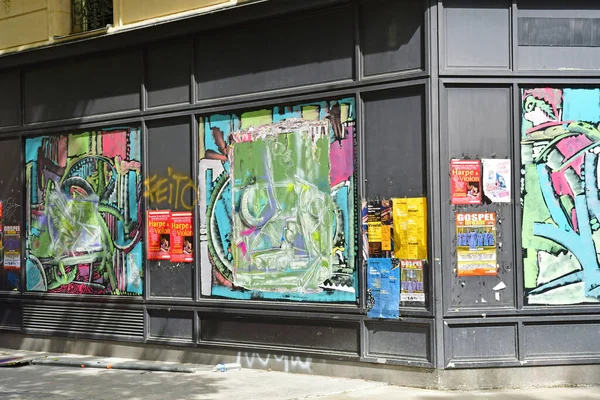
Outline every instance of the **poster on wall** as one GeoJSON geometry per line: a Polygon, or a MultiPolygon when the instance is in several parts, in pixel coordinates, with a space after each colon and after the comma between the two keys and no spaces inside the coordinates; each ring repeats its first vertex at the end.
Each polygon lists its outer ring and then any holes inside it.
{"type": "Polygon", "coordinates": [[[493,203],[509,203],[511,200],[511,163],[510,159],[482,159],[483,175],[483,190],[486,197],[493,203]]]}
{"type": "Polygon", "coordinates": [[[399,318],[399,305],[400,297],[399,293],[400,279],[400,269],[396,259],[384,258],[372,258],[368,260],[368,280],[367,284],[370,297],[370,306],[367,314],[369,318],[391,319],[395,319],[399,318]]]}
{"type": "Polygon", "coordinates": [[[368,227],[367,234],[369,246],[369,257],[382,257],[382,232],[381,209],[381,202],[374,200],[368,202],[368,212],[367,223],[368,227]]]}
{"type": "Polygon", "coordinates": [[[457,276],[482,276],[497,275],[496,220],[496,212],[480,212],[478,213],[456,213],[457,260],[457,276]]]}
{"type": "Polygon", "coordinates": [[[172,263],[187,262],[193,262],[193,216],[192,212],[172,212],[170,220],[171,221],[170,230],[170,258],[172,263]]]}
{"type": "Polygon", "coordinates": [[[171,212],[168,210],[149,210],[147,213],[147,238],[148,242],[147,249],[147,259],[152,260],[170,260],[171,240],[170,232],[171,228],[171,212]]]}
{"type": "Polygon", "coordinates": [[[20,249],[21,243],[20,226],[16,225],[7,225],[3,227],[3,236],[2,240],[3,244],[3,258],[5,271],[16,271],[20,270],[21,264],[21,253],[20,249]]]}
{"type": "Polygon", "coordinates": [[[394,243],[394,256],[399,259],[427,259],[428,255],[427,252],[427,207],[426,198],[392,198],[393,206],[393,221],[394,243]]]}
{"type": "Polygon", "coordinates": [[[451,201],[452,205],[477,204],[481,204],[482,199],[481,190],[481,164],[480,160],[462,160],[452,159],[450,165],[450,179],[451,201]]]}
{"type": "Polygon", "coordinates": [[[424,260],[400,260],[401,270],[401,293],[400,298],[401,302],[414,302],[423,303],[425,302],[424,281],[423,277],[424,275],[424,260]]]}

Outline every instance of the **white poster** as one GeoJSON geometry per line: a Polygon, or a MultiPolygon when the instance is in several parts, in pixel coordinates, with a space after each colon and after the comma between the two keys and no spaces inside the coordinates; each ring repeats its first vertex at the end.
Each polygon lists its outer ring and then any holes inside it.
{"type": "Polygon", "coordinates": [[[486,197],[490,199],[494,203],[511,203],[511,167],[510,159],[482,159],[483,173],[483,190],[486,197]]]}

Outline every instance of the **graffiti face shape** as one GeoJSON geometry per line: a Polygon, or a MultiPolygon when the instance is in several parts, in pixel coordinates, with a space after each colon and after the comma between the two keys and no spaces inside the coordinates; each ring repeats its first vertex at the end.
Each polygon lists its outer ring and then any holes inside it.
{"type": "Polygon", "coordinates": [[[521,198],[523,210],[522,239],[525,286],[528,304],[571,304],[600,301],[600,267],[598,261],[598,252],[600,236],[600,202],[598,190],[598,154],[600,147],[600,132],[597,128],[600,117],[600,90],[576,89],[544,89],[523,90],[523,121],[521,198]]]}
{"type": "Polygon", "coordinates": [[[234,298],[334,302],[352,302],[356,300],[355,238],[354,223],[355,214],[354,159],[354,100],[350,98],[229,115],[214,115],[200,120],[200,165],[199,188],[207,194],[200,197],[201,232],[207,232],[201,239],[203,294],[234,298]]]}
{"type": "Polygon", "coordinates": [[[27,253],[26,260],[27,290],[87,294],[131,294],[138,295],[142,293],[142,238],[139,213],[141,194],[140,135],[138,130],[125,130],[121,129],[64,136],[53,136],[33,138],[26,141],[27,227],[27,253]]]}

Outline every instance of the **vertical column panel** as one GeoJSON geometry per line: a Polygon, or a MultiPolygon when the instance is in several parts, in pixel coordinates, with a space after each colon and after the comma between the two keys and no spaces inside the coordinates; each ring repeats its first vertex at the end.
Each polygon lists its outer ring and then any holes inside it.
{"type": "MultiPolygon", "coordinates": [[[[148,122],[148,176],[145,183],[145,194],[147,198],[149,210],[193,211],[194,207],[196,185],[191,176],[192,172],[191,159],[191,126],[189,118],[172,119],[148,122]]],[[[149,296],[192,298],[193,274],[194,263],[176,263],[166,260],[148,260],[150,279],[149,296]]]]}
{"type": "MultiPolygon", "coordinates": [[[[444,235],[447,239],[444,243],[444,253],[447,257],[443,262],[445,287],[444,299],[446,308],[455,311],[476,308],[513,307],[515,303],[514,294],[515,277],[514,264],[514,238],[513,207],[511,203],[493,203],[484,193],[482,205],[451,205],[450,196],[450,168],[449,164],[451,159],[475,159],[490,158],[511,159],[511,91],[509,87],[446,87],[447,96],[446,121],[442,121],[442,127],[447,124],[446,136],[447,151],[442,159],[442,193],[449,197],[444,207],[447,216],[444,220],[444,235]],[[456,214],[466,212],[496,212],[496,235],[497,275],[477,276],[458,276],[457,263],[457,253],[456,214]]],[[[512,183],[512,200],[518,199],[512,183]]],[[[513,169],[515,160],[511,160],[513,169]]]]}

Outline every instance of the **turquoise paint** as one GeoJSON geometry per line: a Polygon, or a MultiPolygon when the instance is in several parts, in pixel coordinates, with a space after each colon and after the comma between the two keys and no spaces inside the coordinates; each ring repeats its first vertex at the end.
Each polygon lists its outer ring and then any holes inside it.
{"type": "Polygon", "coordinates": [[[215,209],[215,216],[219,230],[219,235],[223,248],[228,248],[228,239],[231,235],[232,227],[231,217],[232,213],[232,196],[231,185],[229,182],[224,189],[221,197],[217,203],[215,209]]]}
{"type": "Polygon", "coordinates": [[[562,120],[567,122],[571,120],[593,122],[600,121],[600,89],[564,89],[563,94],[563,113],[562,120]]]}
{"type": "Polygon", "coordinates": [[[130,160],[135,161],[142,162],[141,151],[141,137],[139,129],[135,129],[130,131],[129,140],[130,143],[129,148],[129,156],[130,160]]]}
{"type": "Polygon", "coordinates": [[[254,298],[261,298],[267,300],[291,300],[309,302],[341,302],[352,303],[356,302],[356,297],[355,293],[337,291],[329,293],[325,292],[313,293],[304,293],[288,292],[284,293],[261,291],[244,291],[232,290],[231,288],[222,286],[213,286],[211,294],[214,296],[227,297],[225,298],[246,300],[254,298]]]}
{"type": "Polygon", "coordinates": [[[127,291],[131,293],[142,294],[143,284],[141,277],[141,271],[143,264],[143,254],[142,243],[138,242],[132,250],[126,256],[128,261],[126,265],[127,265],[127,274],[128,278],[127,283],[127,291]]]}
{"type": "Polygon", "coordinates": [[[128,189],[127,187],[128,195],[128,203],[129,219],[133,222],[138,222],[138,204],[137,187],[137,183],[138,174],[134,171],[128,171],[127,174],[128,189]]]}
{"type": "Polygon", "coordinates": [[[35,137],[26,139],[25,144],[25,153],[26,163],[37,161],[38,157],[38,151],[41,147],[44,137],[35,137]]]}

